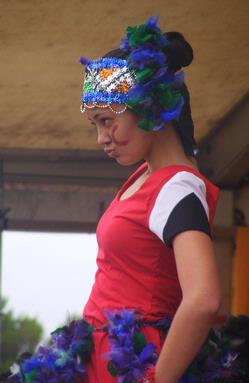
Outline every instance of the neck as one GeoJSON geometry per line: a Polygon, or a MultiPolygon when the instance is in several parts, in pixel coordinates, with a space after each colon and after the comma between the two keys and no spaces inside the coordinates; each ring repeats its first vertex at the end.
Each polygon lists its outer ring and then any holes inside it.
{"type": "Polygon", "coordinates": [[[172,126],[169,123],[163,131],[153,132],[153,138],[151,147],[145,158],[144,158],[148,165],[148,171],[151,173],[162,167],[173,165],[186,165],[194,168],[198,168],[196,162],[192,157],[186,155],[182,146],[180,139],[172,126]]]}

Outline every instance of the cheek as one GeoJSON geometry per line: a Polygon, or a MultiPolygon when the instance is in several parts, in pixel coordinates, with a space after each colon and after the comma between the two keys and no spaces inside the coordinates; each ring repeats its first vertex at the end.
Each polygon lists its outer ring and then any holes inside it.
{"type": "Polygon", "coordinates": [[[120,126],[116,125],[115,125],[112,130],[111,135],[113,142],[118,146],[125,146],[129,144],[130,140],[129,134],[127,131],[127,130],[121,128],[120,126]]]}

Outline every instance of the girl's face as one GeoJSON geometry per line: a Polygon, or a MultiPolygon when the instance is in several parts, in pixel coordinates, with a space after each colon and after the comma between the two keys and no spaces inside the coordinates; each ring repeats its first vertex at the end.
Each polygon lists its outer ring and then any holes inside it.
{"type": "MultiPolygon", "coordinates": [[[[153,132],[148,132],[143,130],[137,126],[138,118],[135,114],[128,109],[124,112],[120,114],[115,114],[108,108],[99,108],[97,107],[93,109],[86,109],[86,113],[88,118],[97,130],[97,140],[98,144],[103,145],[105,151],[110,157],[115,158],[117,162],[123,165],[132,165],[148,156],[151,148],[153,136],[153,132]]],[[[112,104],[113,107],[116,111],[124,109],[124,105],[112,104]]]]}

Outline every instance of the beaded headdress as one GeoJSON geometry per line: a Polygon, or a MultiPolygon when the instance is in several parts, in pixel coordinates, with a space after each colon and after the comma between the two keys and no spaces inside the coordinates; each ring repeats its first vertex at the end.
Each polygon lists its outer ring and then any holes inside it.
{"type": "Polygon", "coordinates": [[[114,58],[102,58],[89,62],[86,68],[85,75],[85,79],[83,89],[82,104],[81,109],[83,113],[86,107],[91,108],[95,107],[97,105],[100,107],[105,107],[109,106],[114,113],[122,113],[126,108],[126,104],[128,101],[128,92],[131,87],[135,85],[135,76],[129,69],[126,60],[114,58]],[[124,104],[125,108],[120,111],[115,111],[111,106],[113,103],[124,104]]]}
{"type": "Polygon", "coordinates": [[[168,71],[167,58],[163,50],[167,46],[168,42],[166,37],[157,26],[158,18],[150,18],[146,23],[138,26],[127,28],[125,39],[121,41],[120,48],[126,59],[121,59],[106,57],[93,61],[87,59],[82,57],[80,60],[82,64],[86,66],[81,109],[83,113],[86,107],[91,108],[96,106],[103,107],[110,107],[113,112],[120,113],[124,112],[128,107],[140,117],[138,125],[142,129],[150,131],[154,131],[162,129],[168,121],[175,120],[179,118],[184,101],[179,89],[183,81],[183,76],[182,72],[176,74],[168,71]],[[112,103],[120,104],[124,104],[124,108],[120,111],[113,110],[112,103]]]}

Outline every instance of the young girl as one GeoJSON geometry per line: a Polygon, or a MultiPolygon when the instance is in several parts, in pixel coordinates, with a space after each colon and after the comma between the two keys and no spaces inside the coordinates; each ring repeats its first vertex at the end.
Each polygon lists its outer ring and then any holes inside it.
{"type": "Polygon", "coordinates": [[[238,354],[224,343],[220,333],[209,332],[215,320],[220,304],[220,286],[210,232],[218,196],[218,188],[212,184],[198,171],[194,157],[194,139],[188,92],[179,70],[192,62],[192,50],[181,34],[174,32],[162,34],[155,19],[151,18],[147,23],[134,28],[128,28],[126,37],[121,43],[120,48],[97,60],[80,59],[86,67],[81,109],[97,131],[98,142],[107,154],[123,166],[142,163],[121,188],[100,220],[96,233],[99,247],[97,259],[98,268],[93,288],[84,310],[82,321],[74,322],[53,334],[53,345],[39,349],[37,355],[22,362],[20,372],[12,378],[14,382],[52,382],[124,383],[229,382],[243,382],[244,372],[238,369],[235,362],[238,354]]]}
{"type": "MultiPolygon", "coordinates": [[[[146,25],[128,30],[127,40],[122,43],[123,50],[112,52],[102,59],[87,63],[85,82],[82,101],[87,117],[97,130],[98,142],[109,156],[113,158],[121,165],[129,165],[145,160],[121,189],[100,221],[97,230],[99,249],[96,280],[84,313],[86,320],[97,328],[106,323],[105,310],[130,309],[140,316],[143,324],[168,318],[173,319],[165,339],[156,325],[146,326],[143,331],[147,341],[153,343],[159,356],[155,369],[156,383],[177,383],[206,338],[220,305],[220,291],[214,253],[210,236],[210,230],[219,190],[204,178],[198,171],[193,160],[193,139],[191,130],[184,131],[184,121],[178,121],[185,101],[180,91],[187,92],[181,85],[180,76],[173,74],[192,60],[192,49],[181,35],[177,33],[162,35],[156,25],[156,21],[152,19],[146,25]]],[[[107,332],[96,332],[94,356],[88,375],[89,382],[115,382],[115,378],[107,374],[106,361],[100,358],[109,348],[107,332]]]]}

